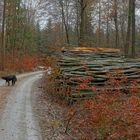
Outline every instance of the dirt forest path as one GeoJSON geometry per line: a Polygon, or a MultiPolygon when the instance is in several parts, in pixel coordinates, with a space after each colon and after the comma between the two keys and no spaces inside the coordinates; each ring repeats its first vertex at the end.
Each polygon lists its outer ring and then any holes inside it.
{"type": "MultiPolygon", "coordinates": [[[[3,88],[3,91],[7,89],[11,93],[6,95],[8,96],[6,99],[5,108],[4,106],[3,112],[0,113],[2,114],[0,117],[0,140],[41,140],[40,130],[37,122],[33,114],[32,108],[31,97],[31,91],[33,83],[41,78],[42,74],[42,72],[37,72],[35,73],[25,74],[18,76],[19,81],[16,85],[15,87],[8,87],[4,86],[2,82],[0,82],[0,88],[3,88]],[[1,86],[3,85],[4,87],[1,86]]],[[[1,94],[1,90],[0,92],[1,94]]]]}

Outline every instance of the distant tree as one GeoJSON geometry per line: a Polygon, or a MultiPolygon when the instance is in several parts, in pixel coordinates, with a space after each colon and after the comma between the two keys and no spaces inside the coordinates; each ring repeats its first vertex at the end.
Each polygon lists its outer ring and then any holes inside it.
{"type": "Polygon", "coordinates": [[[113,3],[113,11],[114,9],[113,13],[113,17],[115,25],[115,33],[116,31],[115,36],[115,48],[119,48],[119,35],[118,22],[118,0],[114,0],[113,3]]]}
{"type": "MultiPolygon", "coordinates": [[[[59,0],[59,3],[61,8],[61,15],[62,15],[62,24],[64,24],[65,32],[66,32],[66,41],[68,45],[70,43],[70,40],[69,40],[69,29],[68,29],[68,24],[66,20],[66,16],[65,13],[66,13],[66,11],[68,12],[68,9],[66,9],[66,10],[64,9],[64,5],[65,3],[64,0],[59,0]],[[65,10],[65,11],[64,10],[65,10]]],[[[67,7],[68,8],[68,7],[67,7]]]]}

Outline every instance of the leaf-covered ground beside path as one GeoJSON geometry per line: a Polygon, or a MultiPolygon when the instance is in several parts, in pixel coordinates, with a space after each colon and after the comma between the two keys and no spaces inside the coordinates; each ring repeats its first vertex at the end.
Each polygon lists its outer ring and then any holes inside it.
{"type": "Polygon", "coordinates": [[[42,138],[44,140],[70,140],[70,136],[67,135],[63,132],[65,132],[65,128],[63,123],[65,118],[64,119],[64,114],[66,110],[66,108],[61,107],[56,103],[52,102],[51,98],[44,94],[40,85],[37,81],[35,85],[34,84],[33,93],[34,95],[32,100],[34,103],[34,110],[36,115],[39,120],[39,124],[41,128],[42,138]]]}

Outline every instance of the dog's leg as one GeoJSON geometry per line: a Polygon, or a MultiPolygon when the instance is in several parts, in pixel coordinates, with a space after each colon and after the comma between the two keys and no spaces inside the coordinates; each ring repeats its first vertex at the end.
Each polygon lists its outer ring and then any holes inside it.
{"type": "Polygon", "coordinates": [[[10,86],[10,81],[6,81],[8,82],[8,86],[10,86]]]}
{"type": "Polygon", "coordinates": [[[14,80],[12,80],[12,87],[14,84],[14,80]]]}
{"type": "Polygon", "coordinates": [[[6,80],[5,84],[7,85],[8,84],[8,80],[6,80]]]}

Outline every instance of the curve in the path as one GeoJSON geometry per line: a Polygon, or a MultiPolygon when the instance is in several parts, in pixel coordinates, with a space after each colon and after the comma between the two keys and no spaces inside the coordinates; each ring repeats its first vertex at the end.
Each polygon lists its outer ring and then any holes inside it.
{"type": "Polygon", "coordinates": [[[0,120],[0,140],[41,140],[41,138],[40,131],[34,116],[33,115],[32,107],[31,102],[31,90],[33,83],[41,77],[41,74],[38,74],[27,78],[23,81],[21,81],[17,87],[10,95],[8,99],[8,102],[3,115],[2,120],[0,120]]]}
{"type": "MultiPolygon", "coordinates": [[[[29,76],[39,74],[43,72],[44,71],[36,71],[34,72],[30,72],[17,75],[17,79],[18,79],[29,76]]],[[[0,86],[3,86],[5,84],[5,80],[4,80],[0,78],[0,86]]]]}

